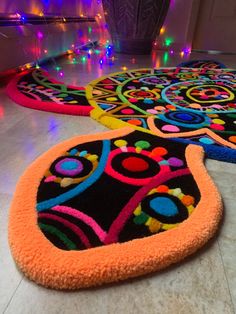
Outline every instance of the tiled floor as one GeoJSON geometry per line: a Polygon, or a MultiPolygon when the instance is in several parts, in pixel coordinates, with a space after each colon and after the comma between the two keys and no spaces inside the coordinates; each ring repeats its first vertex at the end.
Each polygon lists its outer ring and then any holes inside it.
{"type": "MultiPolygon", "coordinates": [[[[125,313],[200,314],[204,313],[211,314],[233,313],[236,308],[236,207],[236,166],[231,164],[207,160],[206,165],[211,175],[220,189],[225,203],[225,217],[217,237],[195,255],[185,261],[163,271],[149,276],[114,285],[74,292],[59,292],[43,288],[27,280],[17,269],[11,257],[7,241],[7,229],[8,211],[18,178],[32,161],[55,144],[75,135],[104,131],[106,128],[87,117],[78,117],[47,113],[32,110],[18,106],[8,99],[3,88],[0,92],[0,163],[0,220],[1,224],[0,235],[0,312],[9,314],[46,313],[69,313],[92,314],[125,313]]],[[[72,57],[61,60],[60,65],[64,74],[63,81],[75,85],[83,85],[97,77],[110,72],[120,71],[122,67],[135,68],[150,66],[173,66],[184,60],[178,55],[171,55],[164,53],[157,52],[152,57],[117,55],[113,66],[105,62],[101,68],[99,64],[99,55],[92,56],[91,61],[84,63],[79,61],[81,56],[77,57],[73,64],[69,63],[72,57]]],[[[217,55],[217,59],[231,67],[236,67],[236,56],[225,56],[217,55]]],[[[191,54],[190,59],[209,58],[213,57],[200,54],[191,54]]],[[[58,73],[50,66],[49,71],[58,78],[58,73]]]]}

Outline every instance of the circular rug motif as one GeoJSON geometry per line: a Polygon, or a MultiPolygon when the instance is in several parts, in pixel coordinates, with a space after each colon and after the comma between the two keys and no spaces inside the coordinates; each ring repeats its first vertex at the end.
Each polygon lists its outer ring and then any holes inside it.
{"type": "Polygon", "coordinates": [[[7,94],[12,100],[20,105],[34,109],[45,111],[67,114],[80,115],[88,115],[92,108],[89,103],[85,95],[85,88],[72,86],[57,81],[48,75],[49,73],[41,69],[34,69],[25,71],[15,76],[9,83],[7,87],[7,94]]]}
{"type": "Polygon", "coordinates": [[[151,132],[162,137],[167,137],[204,146],[209,157],[221,160],[236,162],[236,131],[235,127],[236,121],[236,71],[228,69],[213,69],[162,68],[158,69],[143,69],[114,73],[91,82],[86,88],[86,95],[94,109],[91,113],[92,117],[111,128],[118,128],[129,124],[137,129],[151,132]]]}
{"type": "Polygon", "coordinates": [[[214,234],[221,216],[222,206],[219,193],[205,170],[202,160],[203,156],[203,149],[196,145],[188,145],[172,141],[127,127],[121,129],[104,133],[74,138],[55,146],[36,160],[26,171],[19,181],[10,211],[9,240],[13,256],[18,266],[31,279],[45,286],[58,289],[73,289],[111,282],[137,276],[161,269],[184,258],[198,249],[214,234]]]}

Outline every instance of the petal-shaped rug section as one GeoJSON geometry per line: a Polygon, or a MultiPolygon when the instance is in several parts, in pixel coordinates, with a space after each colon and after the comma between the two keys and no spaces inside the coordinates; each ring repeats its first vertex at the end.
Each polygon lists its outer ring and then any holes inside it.
{"type": "Polygon", "coordinates": [[[86,95],[94,109],[90,115],[103,124],[114,129],[130,124],[136,129],[152,133],[162,137],[182,140],[187,143],[202,145],[210,158],[232,162],[236,162],[236,70],[224,69],[209,69],[205,68],[199,69],[177,68],[161,68],[157,69],[143,69],[114,73],[91,82],[87,87],[86,95]]]}
{"type": "Polygon", "coordinates": [[[179,67],[197,68],[201,68],[216,69],[222,69],[227,67],[222,63],[216,60],[208,59],[204,59],[206,60],[192,60],[180,63],[178,66],[179,67]]]}
{"type": "Polygon", "coordinates": [[[203,246],[216,231],[222,214],[222,203],[217,189],[207,173],[203,163],[203,148],[196,145],[188,145],[164,139],[148,133],[134,130],[131,126],[114,131],[72,138],[55,146],[41,156],[28,168],[19,181],[10,210],[9,231],[9,242],[14,259],[21,270],[31,279],[45,286],[58,289],[74,289],[122,280],[159,270],[181,260],[203,246]]]}
{"type": "Polygon", "coordinates": [[[7,87],[7,94],[13,101],[23,106],[34,109],[52,112],[75,115],[89,115],[92,108],[87,100],[84,87],[77,87],[64,84],[66,83],[59,82],[49,76],[49,73],[41,69],[35,69],[31,70],[25,71],[15,76],[9,83],[7,87]]]}

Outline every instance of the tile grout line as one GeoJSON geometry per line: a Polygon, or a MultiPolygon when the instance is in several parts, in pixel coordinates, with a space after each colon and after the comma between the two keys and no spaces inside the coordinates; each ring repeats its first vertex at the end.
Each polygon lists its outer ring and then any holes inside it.
{"type": "Polygon", "coordinates": [[[21,277],[21,279],[14,291],[11,297],[2,313],[5,314],[10,304],[18,289],[23,280],[23,277],[21,277]]]}
{"type": "Polygon", "coordinates": [[[233,310],[234,314],[236,313],[236,312],[235,309],[236,311],[235,305],[233,301],[233,300],[230,288],[227,273],[226,275],[226,271],[223,258],[220,245],[219,242],[219,240],[217,240],[218,248],[219,248],[219,252],[222,263],[224,273],[226,280],[229,293],[230,298],[233,308],[233,310]]]}

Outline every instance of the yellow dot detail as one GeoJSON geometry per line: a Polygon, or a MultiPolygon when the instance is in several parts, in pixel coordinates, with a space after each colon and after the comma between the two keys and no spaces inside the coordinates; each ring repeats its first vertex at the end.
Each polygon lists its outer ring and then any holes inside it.
{"type": "Polygon", "coordinates": [[[153,218],[149,217],[145,224],[146,226],[150,226],[152,219],[153,218]]]}
{"type": "Polygon", "coordinates": [[[155,233],[159,231],[161,227],[161,226],[160,222],[155,219],[152,219],[149,225],[149,229],[151,233],[155,233]]]}
{"type": "Polygon", "coordinates": [[[141,147],[136,147],[136,149],[135,149],[137,153],[139,153],[143,150],[142,149],[141,147]]]}
{"type": "Polygon", "coordinates": [[[114,101],[119,100],[115,97],[110,97],[105,100],[111,101],[114,101]]]}
{"type": "Polygon", "coordinates": [[[92,161],[92,162],[97,160],[98,158],[98,156],[94,154],[95,155],[91,155],[86,158],[91,161],[92,161]]]}
{"type": "Polygon", "coordinates": [[[220,119],[213,119],[212,122],[216,124],[224,125],[225,123],[226,122],[220,119]]]}
{"type": "Polygon", "coordinates": [[[134,214],[136,216],[137,216],[141,214],[142,210],[141,211],[141,206],[139,206],[135,209],[134,214]]]}
{"type": "Polygon", "coordinates": [[[123,140],[117,140],[113,143],[118,147],[122,147],[127,145],[127,141],[123,140]]]}

